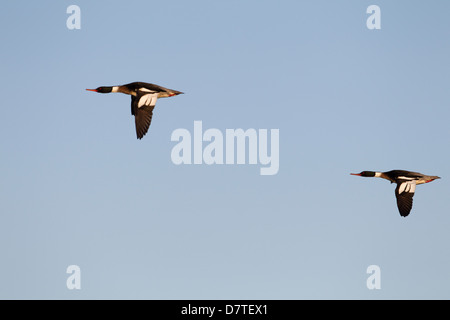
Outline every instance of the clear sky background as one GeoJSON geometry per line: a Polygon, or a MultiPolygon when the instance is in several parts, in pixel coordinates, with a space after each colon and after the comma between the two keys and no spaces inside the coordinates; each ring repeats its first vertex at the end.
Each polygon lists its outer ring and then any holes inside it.
{"type": "Polygon", "coordinates": [[[3,3],[0,15],[1,72],[0,145],[0,299],[450,299],[450,172],[449,163],[450,3],[446,1],[124,1],[77,1],[12,1],[3,3]],[[175,143],[169,140],[174,129],[185,128],[192,132],[195,120],[201,120],[205,129],[280,129],[280,167],[277,176],[260,176],[260,165],[173,165],[170,155],[175,143]],[[149,82],[185,92],[182,96],[158,100],[149,132],[141,141],[136,139],[129,97],[121,94],[101,95],[84,90],[104,85],[119,85],[135,81],[149,82]],[[355,177],[348,174],[365,170],[385,171],[403,169],[441,176],[441,180],[417,187],[411,214],[405,219],[398,214],[393,186],[384,180],[355,177]],[[374,3],[381,7],[381,30],[368,30],[366,8],[374,3]],[[66,7],[74,4],[81,8],[81,30],[68,30],[66,7]],[[366,285],[368,265],[378,265],[381,270],[381,290],[369,290],[366,285]],[[68,265],[81,267],[81,290],[69,290],[66,285],[68,265]]]}

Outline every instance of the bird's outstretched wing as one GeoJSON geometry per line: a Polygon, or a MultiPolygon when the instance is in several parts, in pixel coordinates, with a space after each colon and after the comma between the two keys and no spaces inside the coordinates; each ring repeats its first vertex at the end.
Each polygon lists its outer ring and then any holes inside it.
{"type": "Polygon", "coordinates": [[[138,139],[142,139],[147,132],[151,123],[153,112],[157,99],[158,93],[156,92],[147,91],[145,92],[140,92],[135,96],[131,96],[131,112],[135,117],[136,133],[138,139]]]}
{"type": "Polygon", "coordinates": [[[397,198],[397,204],[400,215],[404,217],[408,216],[412,208],[413,202],[413,197],[415,192],[416,184],[415,180],[407,180],[405,181],[401,181],[397,182],[397,186],[395,190],[396,200],[397,198]]]}

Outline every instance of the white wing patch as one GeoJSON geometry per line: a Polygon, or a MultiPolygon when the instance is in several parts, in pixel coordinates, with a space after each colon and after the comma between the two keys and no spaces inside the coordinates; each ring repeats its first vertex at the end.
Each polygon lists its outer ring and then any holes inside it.
{"type": "MultiPolygon", "coordinates": [[[[158,97],[158,93],[148,93],[150,94],[146,94],[141,97],[138,104],[138,108],[140,108],[143,106],[155,106],[158,97]]],[[[142,88],[141,90],[143,90],[142,88]]],[[[145,90],[147,90],[146,88],[145,90]]]]}
{"type": "Polygon", "coordinates": [[[138,89],[143,92],[156,92],[151,90],[150,89],[144,88],[143,88],[138,89]]]}
{"type": "Polygon", "coordinates": [[[402,194],[404,192],[410,193],[414,193],[415,191],[416,185],[415,181],[406,181],[401,183],[398,190],[398,194],[402,194]]]}
{"type": "Polygon", "coordinates": [[[412,180],[416,178],[410,177],[400,176],[398,177],[397,178],[397,179],[402,180],[412,180]]]}

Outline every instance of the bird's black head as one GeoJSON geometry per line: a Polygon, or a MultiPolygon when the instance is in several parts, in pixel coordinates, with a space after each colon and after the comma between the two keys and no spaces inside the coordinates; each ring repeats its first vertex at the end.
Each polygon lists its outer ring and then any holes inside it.
{"type": "Polygon", "coordinates": [[[375,172],[371,171],[363,171],[360,173],[351,173],[351,175],[353,175],[365,177],[373,177],[375,176],[375,172]]]}
{"type": "Polygon", "coordinates": [[[102,86],[103,87],[99,87],[95,89],[87,89],[85,90],[101,93],[110,93],[112,91],[112,87],[108,87],[102,86]]]}

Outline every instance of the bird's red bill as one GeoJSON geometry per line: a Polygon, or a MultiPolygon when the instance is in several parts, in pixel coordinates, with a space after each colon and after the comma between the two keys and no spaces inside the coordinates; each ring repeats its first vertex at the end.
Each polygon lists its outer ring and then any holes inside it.
{"type": "Polygon", "coordinates": [[[349,173],[352,174],[350,175],[361,176],[361,174],[359,173],[349,173]]]}
{"type": "Polygon", "coordinates": [[[87,89],[85,90],[90,91],[97,92],[97,90],[95,89],[87,89]]]}

